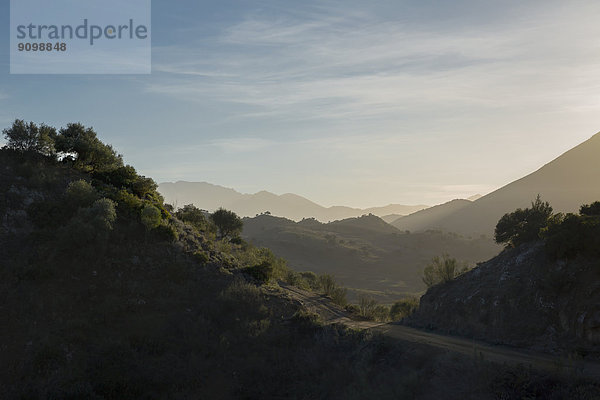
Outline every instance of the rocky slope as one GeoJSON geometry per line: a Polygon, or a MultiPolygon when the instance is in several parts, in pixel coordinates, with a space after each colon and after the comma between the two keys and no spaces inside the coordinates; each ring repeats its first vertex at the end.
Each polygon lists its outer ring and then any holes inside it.
{"type": "Polygon", "coordinates": [[[526,347],[552,352],[565,350],[598,356],[600,352],[600,260],[581,258],[563,261],[550,260],[545,253],[543,244],[538,243],[504,251],[498,256],[450,282],[432,287],[421,299],[420,309],[406,322],[411,325],[494,342],[526,347]]]}

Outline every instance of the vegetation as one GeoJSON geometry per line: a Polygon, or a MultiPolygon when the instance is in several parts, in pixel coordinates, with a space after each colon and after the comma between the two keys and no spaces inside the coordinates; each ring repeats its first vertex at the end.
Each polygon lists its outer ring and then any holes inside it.
{"type": "Polygon", "coordinates": [[[376,300],[369,296],[361,295],[359,298],[359,302],[357,307],[359,316],[366,319],[384,322],[389,320],[389,309],[382,305],[378,304],[376,300]]]}
{"type": "Polygon", "coordinates": [[[550,256],[557,259],[572,258],[582,255],[600,257],[600,202],[597,201],[589,205],[583,205],[580,209],[579,215],[570,213],[566,214],[555,214],[548,222],[547,226],[542,229],[540,235],[544,239],[547,252],[550,256]]]}
{"type": "Polygon", "coordinates": [[[531,208],[517,210],[502,217],[496,227],[496,241],[514,247],[525,243],[542,239],[545,244],[547,254],[556,259],[571,258],[578,256],[600,256],[600,202],[595,202],[591,204],[581,206],[579,214],[567,213],[552,213],[552,208],[548,202],[542,202],[538,195],[531,208]]]}
{"type": "Polygon", "coordinates": [[[460,267],[458,262],[455,258],[451,258],[446,254],[441,257],[436,256],[432,260],[424,269],[423,277],[423,281],[427,286],[428,288],[438,284],[447,282],[452,280],[469,269],[465,266],[460,267]]]}
{"type": "Polygon", "coordinates": [[[238,236],[241,232],[243,227],[243,223],[240,217],[239,217],[232,211],[227,210],[220,208],[211,215],[211,220],[218,229],[220,238],[223,239],[228,238],[232,239],[238,236]]]}
{"type": "Polygon", "coordinates": [[[369,216],[328,223],[321,223],[315,220],[296,222],[281,218],[263,215],[255,218],[245,218],[242,236],[246,241],[270,248],[275,254],[286,259],[287,263],[296,270],[311,270],[318,274],[331,274],[348,288],[348,301],[357,304],[361,290],[367,290],[369,295],[382,304],[391,304],[400,298],[412,296],[427,288],[422,280],[423,270],[434,256],[450,253],[454,257],[469,264],[494,257],[499,251],[499,247],[490,237],[469,238],[446,232],[434,231],[406,233],[398,230],[374,216],[369,216]]]}
{"type": "Polygon", "coordinates": [[[389,312],[391,321],[398,321],[410,316],[418,309],[419,305],[419,299],[412,297],[395,302],[391,307],[389,312]]]}
{"type": "Polygon", "coordinates": [[[531,208],[519,209],[511,213],[505,214],[498,222],[495,229],[495,241],[500,244],[504,244],[512,247],[516,247],[524,243],[537,240],[539,237],[540,230],[547,226],[549,219],[551,218],[553,209],[548,202],[543,202],[538,194],[536,199],[532,203],[531,208]]]}

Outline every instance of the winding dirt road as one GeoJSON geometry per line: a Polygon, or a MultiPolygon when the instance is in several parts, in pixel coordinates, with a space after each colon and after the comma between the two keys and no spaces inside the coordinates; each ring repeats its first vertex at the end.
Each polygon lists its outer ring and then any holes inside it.
{"type": "Polygon", "coordinates": [[[303,290],[280,282],[280,286],[289,297],[307,309],[320,315],[325,324],[340,323],[355,329],[370,329],[375,332],[379,332],[386,336],[399,340],[423,344],[474,357],[498,363],[516,366],[520,365],[549,372],[589,378],[600,381],[600,363],[574,359],[496,345],[491,345],[483,342],[448,336],[433,333],[401,325],[368,321],[361,321],[353,320],[347,312],[332,302],[327,297],[303,290]]]}

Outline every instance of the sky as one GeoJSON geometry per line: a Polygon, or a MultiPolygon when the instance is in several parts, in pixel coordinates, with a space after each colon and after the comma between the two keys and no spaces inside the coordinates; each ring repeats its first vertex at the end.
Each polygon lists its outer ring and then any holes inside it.
{"type": "Polygon", "coordinates": [[[160,182],[181,180],[210,182],[248,193],[266,190],[279,194],[297,193],[325,206],[344,205],[363,208],[394,203],[431,205],[480,193],[485,194],[531,172],[600,131],[600,2],[594,1],[368,1],[234,1],[152,0],[152,73],[148,75],[9,75],[9,0],[0,0],[0,127],[7,127],[16,118],[60,127],[75,121],[94,128],[104,142],[111,143],[137,171],[160,182]]]}

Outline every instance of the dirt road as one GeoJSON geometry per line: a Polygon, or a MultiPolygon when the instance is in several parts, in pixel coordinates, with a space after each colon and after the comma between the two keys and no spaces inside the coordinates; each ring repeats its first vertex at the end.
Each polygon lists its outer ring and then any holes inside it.
{"type": "Polygon", "coordinates": [[[437,334],[408,327],[402,325],[353,320],[347,312],[323,296],[280,283],[281,287],[290,298],[298,302],[311,311],[319,314],[325,324],[341,323],[354,329],[370,329],[395,339],[424,344],[473,357],[508,365],[521,365],[544,371],[563,373],[600,380],[600,363],[591,362],[512,348],[505,346],[493,345],[468,339],[437,334]]]}

